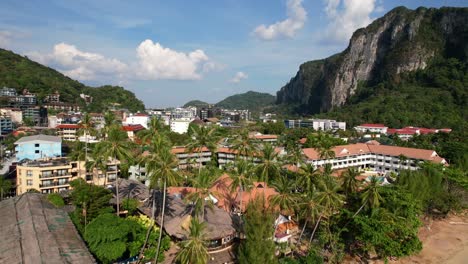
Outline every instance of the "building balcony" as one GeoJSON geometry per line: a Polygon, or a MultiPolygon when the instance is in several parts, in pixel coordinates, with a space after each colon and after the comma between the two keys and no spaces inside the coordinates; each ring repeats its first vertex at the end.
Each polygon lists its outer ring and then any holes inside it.
{"type": "Polygon", "coordinates": [[[43,184],[39,184],[39,187],[42,188],[54,188],[60,186],[69,186],[69,181],[65,181],[67,182],[55,182],[43,184]]]}
{"type": "Polygon", "coordinates": [[[69,173],[65,174],[61,173],[54,173],[50,174],[46,174],[46,175],[41,174],[40,173],[39,178],[43,179],[48,178],[50,178],[65,177],[69,178],[67,177],[71,177],[73,176],[69,173]]]}

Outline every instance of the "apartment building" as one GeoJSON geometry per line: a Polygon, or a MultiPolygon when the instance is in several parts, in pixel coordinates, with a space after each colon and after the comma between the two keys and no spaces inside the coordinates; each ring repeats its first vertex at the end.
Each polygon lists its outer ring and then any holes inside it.
{"type": "Polygon", "coordinates": [[[5,135],[11,133],[13,130],[13,125],[12,120],[10,116],[9,116],[4,115],[0,116],[0,133],[1,135],[5,135]]]}
{"type": "Polygon", "coordinates": [[[62,156],[62,141],[60,137],[44,135],[41,134],[39,135],[22,137],[14,143],[15,145],[15,151],[17,160],[22,161],[20,160],[27,159],[32,160],[44,158],[51,158],[58,157],[62,156]]]}
{"type": "Polygon", "coordinates": [[[61,137],[63,141],[64,140],[69,141],[74,141],[77,139],[78,135],[78,131],[80,128],[80,126],[76,124],[61,124],[55,127],[57,130],[57,136],[61,137]]]}
{"type": "Polygon", "coordinates": [[[335,158],[331,159],[321,159],[319,154],[314,148],[304,148],[303,152],[307,159],[307,163],[310,163],[316,166],[322,166],[326,164],[331,164],[333,169],[339,169],[351,167],[370,168],[382,172],[397,172],[401,170],[414,170],[418,169],[418,164],[426,161],[441,164],[447,164],[446,160],[439,156],[436,151],[430,150],[392,146],[359,143],[357,144],[352,144],[333,147],[335,158]]]}
{"type": "Polygon", "coordinates": [[[181,134],[187,133],[190,123],[194,120],[192,119],[184,118],[182,119],[171,119],[170,124],[170,129],[173,133],[174,132],[181,134]]]}
{"type": "Polygon", "coordinates": [[[312,128],[317,131],[322,130],[322,131],[335,130],[341,129],[342,130],[346,130],[346,122],[339,122],[335,120],[327,119],[316,119],[298,120],[286,119],[288,120],[284,120],[284,121],[286,128],[312,128]]]}
{"type": "Polygon", "coordinates": [[[101,168],[96,167],[91,169],[86,169],[86,173],[85,180],[89,183],[93,183],[91,184],[102,186],[106,186],[115,182],[120,172],[120,170],[119,166],[120,162],[117,160],[109,160],[104,164],[105,170],[101,168]]]}
{"type": "Polygon", "coordinates": [[[354,127],[357,132],[364,133],[375,133],[386,134],[387,132],[388,127],[387,127],[383,124],[361,124],[361,125],[354,127]]]}
{"type": "MultiPolygon", "coordinates": [[[[56,159],[28,160],[18,163],[17,168],[17,196],[30,190],[37,190],[42,193],[55,193],[69,190],[70,188],[69,182],[83,175],[79,173],[79,167],[78,163],[84,163],[82,162],[71,162],[65,158],[60,158],[56,159]]],[[[81,168],[84,168],[84,164],[82,164],[81,168]]]]}
{"type": "Polygon", "coordinates": [[[212,160],[211,159],[212,153],[208,148],[204,147],[202,148],[201,152],[197,150],[190,152],[187,148],[183,147],[174,147],[171,151],[177,158],[179,161],[178,168],[180,169],[184,169],[190,167],[194,167],[198,168],[200,165],[200,161],[203,167],[205,164],[212,160]]]}
{"type": "Polygon", "coordinates": [[[131,141],[134,141],[136,136],[137,132],[145,129],[142,125],[138,124],[134,124],[136,125],[126,125],[122,126],[122,129],[127,133],[128,137],[131,141]]]}
{"type": "Polygon", "coordinates": [[[138,114],[128,116],[123,123],[125,125],[140,125],[147,129],[150,121],[150,117],[146,114],[142,113],[136,113],[138,114]]]}

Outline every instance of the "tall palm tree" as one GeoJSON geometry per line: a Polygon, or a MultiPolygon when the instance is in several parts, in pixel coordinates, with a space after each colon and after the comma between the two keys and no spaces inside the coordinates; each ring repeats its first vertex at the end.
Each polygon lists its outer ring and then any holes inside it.
{"type": "Polygon", "coordinates": [[[320,179],[320,171],[312,164],[308,163],[301,167],[299,172],[300,176],[299,183],[303,188],[305,192],[313,192],[316,188],[320,179]]]}
{"type": "Polygon", "coordinates": [[[218,136],[216,131],[216,127],[199,126],[193,125],[195,126],[190,126],[189,135],[191,136],[191,140],[187,147],[190,153],[198,152],[199,156],[198,155],[199,163],[199,171],[201,170],[202,164],[202,158],[203,146],[209,149],[213,154],[217,147],[217,141],[219,137],[218,136]]]}
{"type": "Polygon", "coordinates": [[[154,136],[158,137],[159,136],[165,132],[164,129],[164,125],[159,118],[154,117],[150,120],[149,124],[148,129],[143,130],[139,132],[138,131],[138,136],[141,140],[143,145],[146,145],[152,138],[154,136]]]}
{"type": "Polygon", "coordinates": [[[252,163],[244,159],[236,159],[234,166],[231,167],[229,175],[232,181],[231,186],[231,192],[239,191],[238,195],[240,198],[240,203],[239,207],[242,212],[242,201],[243,201],[242,197],[243,191],[250,190],[253,184],[252,175],[254,172],[254,167],[252,163]]]}
{"type": "MultiPolygon", "coordinates": [[[[164,227],[164,220],[166,204],[166,193],[167,185],[176,186],[180,180],[180,177],[176,169],[178,165],[178,160],[171,151],[170,148],[165,148],[163,147],[158,150],[158,152],[152,152],[144,158],[143,162],[148,176],[150,180],[150,188],[154,189],[156,186],[162,182],[163,186],[162,191],[163,197],[161,211],[161,231],[159,235],[156,254],[156,262],[159,257],[160,252],[160,248],[162,237],[162,231],[164,227]]],[[[154,149],[158,149],[159,147],[154,147],[153,145],[154,149]]]]}
{"type": "Polygon", "coordinates": [[[213,193],[210,189],[214,183],[217,179],[216,174],[213,174],[209,169],[203,168],[205,169],[200,170],[196,176],[191,180],[192,184],[196,191],[187,195],[186,199],[190,201],[194,204],[195,210],[195,215],[201,216],[201,222],[203,222],[205,217],[205,210],[207,205],[212,210],[214,205],[212,198],[217,193],[213,193]]]}
{"type": "Polygon", "coordinates": [[[238,159],[241,155],[245,160],[249,157],[253,157],[253,155],[256,151],[256,149],[254,146],[252,138],[249,135],[248,130],[244,129],[234,138],[231,148],[237,152],[237,157],[238,159]]]}
{"type": "Polygon", "coordinates": [[[278,208],[281,213],[285,213],[289,215],[293,214],[295,209],[297,208],[298,203],[298,199],[297,194],[293,193],[294,187],[293,182],[285,177],[280,177],[274,181],[272,185],[278,193],[270,197],[269,200],[270,205],[273,208],[278,208]]]}
{"type": "Polygon", "coordinates": [[[206,244],[204,231],[206,227],[203,222],[199,222],[197,218],[192,218],[189,229],[189,235],[187,239],[180,242],[179,245],[181,249],[177,254],[176,259],[182,264],[206,264],[208,260],[208,253],[206,244]]]}
{"type": "Polygon", "coordinates": [[[305,195],[301,196],[301,199],[299,200],[298,207],[299,208],[298,213],[299,211],[298,217],[299,217],[305,220],[304,225],[300,234],[300,236],[297,242],[300,244],[303,234],[308,223],[309,222],[313,222],[317,221],[320,216],[322,212],[322,210],[321,206],[317,201],[317,196],[315,192],[306,192],[305,195]]]}
{"type": "Polygon", "coordinates": [[[115,125],[116,123],[115,113],[109,111],[104,114],[104,126],[101,130],[101,137],[105,139],[107,136],[111,127],[115,125]]]}
{"type": "MultiPolygon", "coordinates": [[[[114,125],[110,127],[110,128],[106,139],[100,142],[96,145],[96,151],[101,155],[106,158],[111,162],[119,161],[120,163],[125,162],[129,162],[132,158],[131,150],[132,144],[128,139],[126,133],[118,126],[114,125]]],[[[117,174],[116,185],[117,214],[118,215],[120,214],[119,181],[119,177],[117,174]]]]}
{"type": "Polygon", "coordinates": [[[88,154],[88,147],[89,137],[95,135],[96,133],[96,131],[90,115],[87,113],[86,113],[81,120],[80,124],[80,128],[78,131],[78,135],[84,135],[85,137],[85,161],[87,160],[88,154]]]}
{"type": "Polygon", "coordinates": [[[261,181],[268,183],[272,179],[277,178],[280,174],[281,168],[278,162],[278,154],[275,149],[275,147],[268,143],[265,143],[262,149],[260,155],[261,163],[257,165],[257,175],[259,175],[261,181]]]}
{"type": "Polygon", "coordinates": [[[359,170],[359,169],[355,167],[351,167],[347,169],[347,170],[342,176],[343,181],[342,183],[342,187],[347,197],[352,193],[356,192],[359,186],[359,181],[355,178],[360,175],[359,170]]]}
{"type": "MultiPolygon", "coordinates": [[[[71,152],[70,154],[70,158],[74,161],[86,161],[87,156],[87,152],[85,147],[85,143],[79,141],[75,141],[71,152]]],[[[78,169],[80,172],[80,166],[79,168],[80,162],[78,162],[78,169]]]]}
{"type": "Polygon", "coordinates": [[[317,221],[313,231],[311,235],[310,241],[312,241],[315,233],[319,225],[322,218],[325,217],[329,218],[336,210],[338,208],[343,204],[344,199],[343,195],[338,193],[339,187],[333,179],[331,180],[324,180],[320,182],[317,194],[316,193],[317,202],[323,209],[317,221]]]}
{"type": "Polygon", "coordinates": [[[380,206],[380,202],[384,200],[380,194],[381,189],[381,185],[378,177],[372,176],[369,182],[365,187],[362,193],[361,198],[363,204],[362,205],[359,209],[353,216],[357,215],[366,205],[372,209],[377,208],[380,206]]]}

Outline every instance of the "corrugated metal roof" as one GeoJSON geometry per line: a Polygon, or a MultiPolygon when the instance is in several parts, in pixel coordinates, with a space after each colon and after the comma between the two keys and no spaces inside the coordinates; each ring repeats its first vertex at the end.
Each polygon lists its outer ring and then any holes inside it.
{"type": "Polygon", "coordinates": [[[40,134],[38,135],[30,136],[26,136],[21,138],[14,143],[16,144],[20,144],[29,143],[37,141],[54,142],[62,142],[61,138],[56,136],[52,136],[40,134]]]}

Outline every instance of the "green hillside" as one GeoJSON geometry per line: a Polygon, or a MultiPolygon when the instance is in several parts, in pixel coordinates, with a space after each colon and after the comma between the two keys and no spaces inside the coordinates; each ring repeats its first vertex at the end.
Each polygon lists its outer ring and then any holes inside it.
{"type": "Polygon", "coordinates": [[[401,75],[401,80],[397,82],[393,81],[386,81],[373,85],[360,84],[356,92],[344,106],[336,108],[330,112],[318,115],[322,117],[327,117],[345,121],[352,125],[368,122],[377,122],[384,123],[390,127],[401,127],[410,125],[441,128],[448,127],[461,130],[467,128],[468,112],[468,62],[453,58],[447,59],[440,58],[433,61],[428,68],[411,73],[401,75]]]}
{"type": "Polygon", "coordinates": [[[39,102],[48,94],[59,91],[61,101],[69,103],[76,103],[85,106],[84,101],[78,96],[82,93],[93,96],[93,102],[85,108],[90,111],[102,111],[106,109],[110,103],[119,103],[123,108],[127,108],[131,111],[141,111],[145,109],[144,105],[133,93],[118,86],[112,86],[90,87],[85,85],[62,74],[55,70],[30,60],[26,57],[23,57],[10,51],[0,49],[0,87],[6,86],[7,87],[16,88],[19,93],[24,89],[28,89],[29,91],[38,95],[39,102]]]}
{"type": "Polygon", "coordinates": [[[262,93],[251,91],[242,94],[238,94],[228,97],[221,101],[216,104],[216,106],[228,109],[247,109],[251,111],[260,111],[264,108],[269,106],[274,105],[276,99],[273,95],[266,93],[262,93]]]}
{"type": "Polygon", "coordinates": [[[182,107],[208,107],[209,105],[208,103],[200,100],[192,100],[188,102],[182,107]]]}

